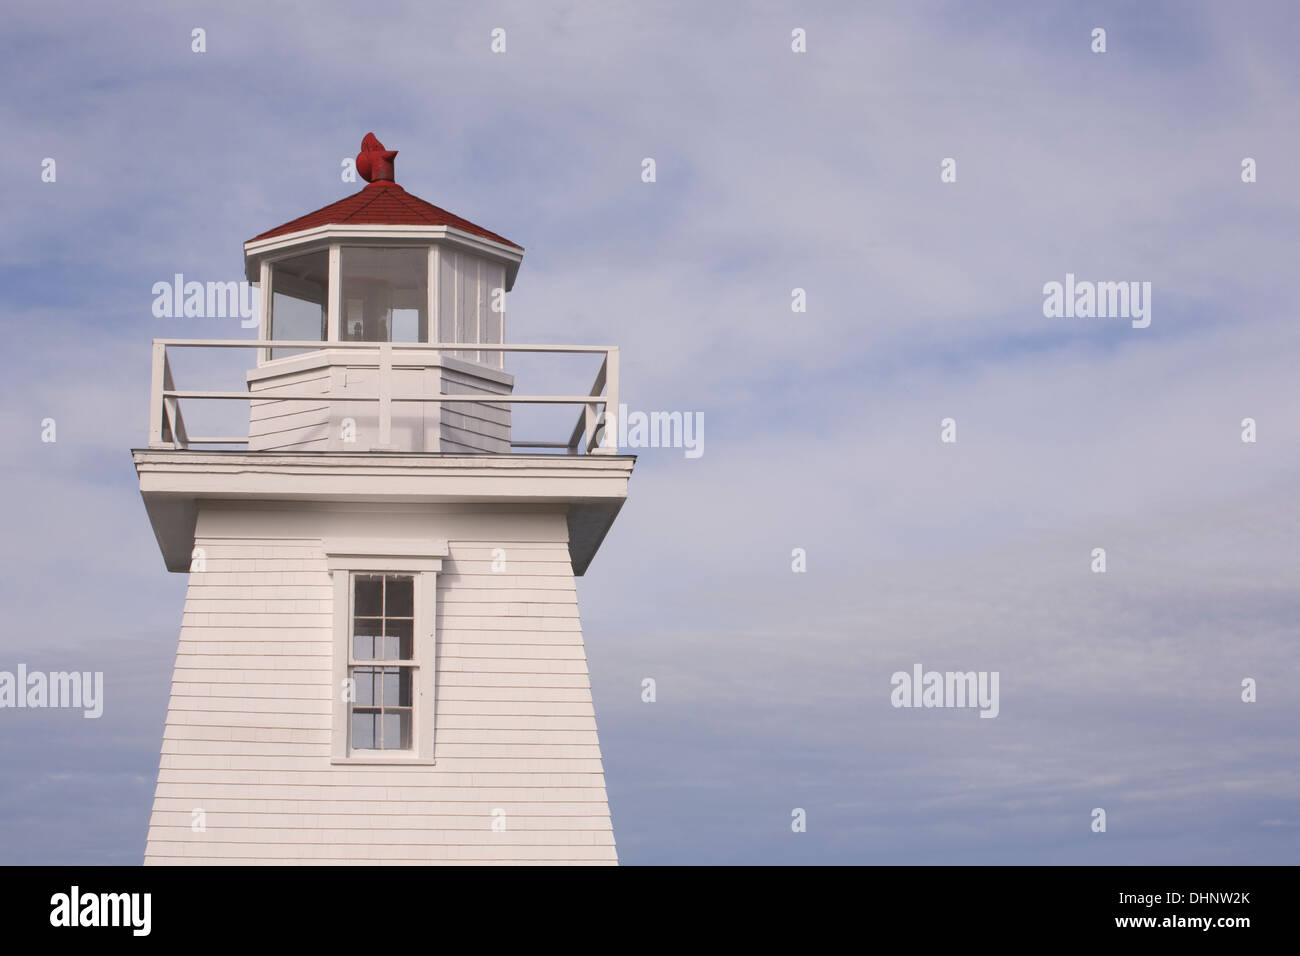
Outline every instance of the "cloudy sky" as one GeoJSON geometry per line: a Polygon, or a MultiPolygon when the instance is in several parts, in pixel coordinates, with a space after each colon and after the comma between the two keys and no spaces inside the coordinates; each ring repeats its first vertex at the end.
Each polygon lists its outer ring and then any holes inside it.
{"type": "Polygon", "coordinates": [[[235,319],[155,319],[150,287],[178,272],[200,280],[240,279],[244,239],[355,191],[339,173],[368,130],[399,151],[398,180],[412,192],[520,243],[528,250],[508,307],[510,341],[620,344],[629,406],[704,414],[704,456],[643,449],[626,506],[579,590],[615,831],[623,863],[1295,863],[1300,857],[1297,625],[1300,621],[1300,338],[1293,285],[1300,242],[1298,9],[1278,3],[421,3],[26,4],[7,11],[1,36],[0,433],[3,437],[0,668],[104,670],[106,714],[0,710],[0,862],[139,863],[143,851],[186,578],[164,572],[127,450],[147,443],[149,341],[155,337],[252,337],[235,319]],[[891,674],[924,668],[1000,672],[1000,713],[891,707],[891,674]],[[1043,316],[1043,286],[1070,273],[1084,280],[1151,282],[1151,323],[1043,316]],[[792,809],[807,811],[807,833],[791,832],[792,809]],[[956,420],[957,442],[940,442],[942,419],[956,420]],[[807,53],[791,52],[793,29],[807,30],[807,53]],[[206,53],[190,52],[193,28],[206,30],[206,53]],[[657,702],[641,702],[644,677],[657,680],[657,702]],[[643,158],[656,159],[657,182],[641,182],[643,158]],[[793,288],[807,290],[807,312],[791,311],[793,288]],[[1257,702],[1241,701],[1243,678],[1257,680],[1257,702]],[[495,27],[506,29],[506,53],[488,48],[495,27]],[[1107,573],[1090,570],[1096,547],[1107,549],[1107,573]],[[806,549],[807,572],[792,572],[792,549],[806,549]],[[1107,832],[1090,830],[1095,807],[1107,810],[1107,832]],[[956,159],[957,182],[940,182],[946,157],[956,159]],[[1242,419],[1256,420],[1257,442],[1242,442],[1242,419]],[[1106,29],[1106,53],[1091,52],[1095,27],[1106,29]],[[42,182],[42,159],[56,160],[57,181],[42,182]],[[45,418],[57,421],[57,442],[41,442],[45,418]]]}

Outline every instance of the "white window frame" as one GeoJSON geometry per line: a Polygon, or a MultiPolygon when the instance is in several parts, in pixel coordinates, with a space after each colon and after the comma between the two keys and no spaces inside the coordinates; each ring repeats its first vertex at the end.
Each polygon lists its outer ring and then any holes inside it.
{"type": "Polygon", "coordinates": [[[436,622],[436,578],[447,551],[445,542],[431,542],[414,548],[388,542],[326,541],[327,566],[332,578],[334,626],[332,681],[332,764],[410,765],[430,765],[434,763],[437,645],[436,622]],[[352,582],[354,573],[385,573],[407,575],[414,577],[413,681],[412,692],[412,748],[405,750],[353,750],[350,745],[350,704],[346,693],[352,637],[352,582]]]}

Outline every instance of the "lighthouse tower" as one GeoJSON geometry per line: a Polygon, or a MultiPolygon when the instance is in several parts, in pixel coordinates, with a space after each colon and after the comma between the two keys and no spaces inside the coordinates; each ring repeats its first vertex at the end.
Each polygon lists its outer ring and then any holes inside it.
{"type": "Polygon", "coordinates": [[[575,589],[624,501],[634,460],[617,449],[618,350],[607,346],[507,345],[504,303],[524,254],[517,244],[410,194],[394,181],[394,157],[371,133],[355,163],[368,185],[352,195],[245,242],[246,279],[259,287],[262,323],[256,340],[154,340],[149,446],[133,452],[144,502],[168,570],[189,576],[145,856],[146,864],[328,863],[613,864],[616,856],[575,589]],[[225,391],[178,388],[171,369],[177,352],[232,350],[248,355],[246,382],[225,391]],[[524,352],[532,363],[590,361],[594,384],[559,395],[516,391],[510,360],[524,352]],[[247,405],[248,436],[191,436],[182,412],[215,402],[247,405]],[[568,415],[556,436],[514,435],[511,418],[530,419],[558,410],[568,415]]]}

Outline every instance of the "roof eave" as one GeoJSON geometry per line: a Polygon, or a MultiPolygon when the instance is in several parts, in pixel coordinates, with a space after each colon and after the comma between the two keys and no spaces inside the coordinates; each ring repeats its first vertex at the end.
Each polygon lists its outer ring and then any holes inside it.
{"type": "Polygon", "coordinates": [[[132,453],[144,503],[168,571],[188,571],[194,546],[198,512],[205,502],[269,501],[281,505],[316,502],[423,505],[438,504],[525,504],[548,505],[564,509],[569,533],[569,552],[575,576],[584,574],[624,503],[636,456],[628,455],[585,455],[412,453],[264,452],[200,450],[134,449],[132,453]]]}
{"type": "Polygon", "coordinates": [[[447,243],[502,262],[506,268],[506,288],[509,292],[513,287],[524,252],[522,247],[489,239],[452,226],[440,225],[328,224],[262,239],[250,240],[244,243],[245,273],[249,282],[260,282],[260,264],[263,259],[288,251],[316,245],[327,245],[336,240],[363,239],[398,239],[447,243]]]}

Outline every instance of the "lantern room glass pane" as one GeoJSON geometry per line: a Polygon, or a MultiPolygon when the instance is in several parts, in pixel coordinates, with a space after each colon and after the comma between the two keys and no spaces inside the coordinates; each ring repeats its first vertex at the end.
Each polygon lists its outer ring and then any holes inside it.
{"type": "Polygon", "coordinates": [[[340,336],[345,341],[390,342],[428,342],[428,247],[401,248],[385,247],[345,247],[341,249],[340,273],[342,318],[340,336]]]}
{"type": "MultiPolygon", "coordinates": [[[[481,258],[445,248],[440,254],[438,339],[443,342],[469,345],[482,342],[499,342],[501,334],[500,314],[490,315],[492,285],[498,275],[503,276],[504,270],[481,258]]],[[[499,352],[487,353],[476,350],[456,350],[449,353],[454,357],[501,368],[499,352]]]]}
{"type": "MultiPolygon", "coordinates": [[[[269,327],[269,338],[273,340],[325,341],[326,333],[328,272],[328,252],[322,251],[271,262],[271,285],[269,327]]],[[[272,359],[308,351],[303,349],[276,348],[271,353],[272,359]]]]}

